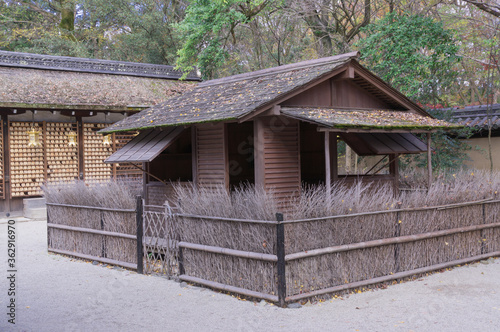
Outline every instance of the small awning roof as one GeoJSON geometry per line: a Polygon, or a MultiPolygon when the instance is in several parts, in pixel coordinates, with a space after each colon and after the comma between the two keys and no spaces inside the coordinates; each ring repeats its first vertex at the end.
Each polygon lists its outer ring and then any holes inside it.
{"type": "Polygon", "coordinates": [[[105,160],[105,163],[135,163],[150,162],[160,154],[164,150],[184,131],[184,127],[173,127],[162,130],[150,130],[144,131],[130,141],[123,147],[118,150],[105,160]]]}
{"type": "Polygon", "coordinates": [[[359,155],[378,155],[397,154],[412,154],[426,152],[427,150],[427,145],[411,133],[343,133],[339,136],[359,155]]]}
{"type": "Polygon", "coordinates": [[[374,109],[370,110],[356,109],[341,109],[322,107],[318,108],[304,107],[283,107],[280,112],[289,117],[295,118],[299,120],[311,122],[327,128],[338,129],[339,131],[352,129],[363,130],[401,131],[424,132],[434,131],[438,129],[452,129],[461,128],[462,126],[455,123],[451,123],[428,116],[409,111],[379,110],[374,109]]]}

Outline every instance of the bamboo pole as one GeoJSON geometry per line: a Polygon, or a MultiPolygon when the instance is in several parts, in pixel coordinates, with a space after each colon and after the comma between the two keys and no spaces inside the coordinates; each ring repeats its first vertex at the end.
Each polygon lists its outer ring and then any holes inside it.
{"type": "Polygon", "coordinates": [[[112,259],[104,258],[96,256],[88,255],[64,250],[48,248],[48,251],[53,253],[76,257],[88,260],[96,261],[108,264],[120,266],[130,269],[137,270],[137,264],[129,263],[116,260],[112,259]]]}
{"type": "Polygon", "coordinates": [[[339,215],[322,217],[306,219],[288,220],[283,221],[282,223],[296,223],[305,222],[320,221],[336,219],[355,217],[364,216],[371,216],[381,214],[385,214],[401,212],[414,212],[419,211],[438,210],[442,210],[452,208],[456,208],[474,205],[487,204],[496,203],[500,203],[500,200],[494,200],[493,198],[489,198],[489,199],[460,203],[449,204],[445,205],[429,207],[399,209],[397,209],[382,211],[365,212],[349,214],[345,215],[339,215]]]}
{"type": "Polygon", "coordinates": [[[207,280],[195,277],[184,275],[180,275],[178,279],[189,282],[206,286],[212,288],[232,293],[235,293],[255,298],[263,299],[272,302],[278,302],[278,296],[263,293],[249,290],[233,286],[207,280]]]}
{"type": "Polygon", "coordinates": [[[323,248],[310,250],[302,252],[286,255],[285,260],[289,261],[329,254],[354,250],[371,248],[375,247],[412,242],[450,235],[461,233],[469,232],[492,228],[496,228],[500,227],[500,223],[491,223],[491,224],[467,226],[459,228],[412,235],[403,236],[383,239],[369,241],[323,248]]]}
{"type": "Polygon", "coordinates": [[[137,211],[134,209],[118,209],[99,207],[90,206],[72,205],[68,204],[52,203],[46,203],[46,205],[51,206],[56,206],[74,208],[88,209],[112,212],[121,212],[130,213],[134,213],[137,211]]]}
{"type": "Polygon", "coordinates": [[[101,235],[121,238],[135,240],[137,239],[136,235],[127,234],[107,231],[91,229],[87,228],[78,227],[56,224],[50,223],[46,223],[48,228],[64,230],[80,232],[85,233],[96,234],[101,235]]]}
{"type": "Polygon", "coordinates": [[[430,272],[458,265],[466,264],[472,262],[482,260],[491,257],[500,256],[500,251],[472,257],[439,264],[403,272],[395,273],[395,274],[346,284],[341,285],[318,290],[307,293],[297,294],[286,298],[286,302],[295,302],[303,299],[321,295],[331,293],[352,289],[385,282],[404,278],[419,274],[430,272]]]}
{"type": "Polygon", "coordinates": [[[260,253],[250,252],[219,247],[197,244],[180,241],[178,244],[179,247],[195,250],[213,253],[224,255],[257,260],[264,261],[273,262],[277,262],[278,259],[276,255],[260,253]]]}
{"type": "Polygon", "coordinates": [[[276,225],[278,221],[258,220],[251,220],[243,219],[229,218],[219,217],[205,216],[186,214],[176,214],[174,215],[187,218],[200,219],[208,220],[223,221],[237,222],[248,223],[263,224],[276,225]]]}

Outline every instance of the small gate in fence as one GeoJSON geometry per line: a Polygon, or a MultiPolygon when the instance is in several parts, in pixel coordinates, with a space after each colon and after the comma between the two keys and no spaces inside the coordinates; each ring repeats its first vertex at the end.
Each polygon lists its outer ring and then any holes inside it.
{"type": "Polygon", "coordinates": [[[171,277],[179,274],[178,265],[178,252],[175,228],[174,217],[172,210],[169,205],[159,206],[145,205],[143,215],[143,254],[144,260],[143,264],[144,268],[143,272],[146,274],[157,274],[171,277]]]}
{"type": "Polygon", "coordinates": [[[80,258],[124,267],[135,270],[140,273],[164,275],[170,277],[178,274],[177,249],[172,211],[169,206],[153,206],[143,205],[142,197],[137,197],[135,209],[119,209],[52,203],[47,203],[47,228],[48,251],[80,258]]]}

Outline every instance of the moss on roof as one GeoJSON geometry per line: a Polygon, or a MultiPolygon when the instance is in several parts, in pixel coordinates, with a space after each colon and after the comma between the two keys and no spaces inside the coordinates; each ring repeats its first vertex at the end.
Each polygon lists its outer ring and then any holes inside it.
{"type": "Polygon", "coordinates": [[[460,128],[463,127],[455,123],[451,123],[426,116],[416,114],[409,111],[366,110],[319,108],[284,108],[280,111],[284,114],[295,118],[312,122],[328,127],[335,128],[385,129],[420,129],[425,130],[460,128]]]}
{"type": "Polygon", "coordinates": [[[221,121],[227,121],[240,118],[254,111],[271,103],[276,100],[341,67],[356,57],[355,52],[343,55],[319,60],[312,63],[301,63],[254,72],[201,83],[200,85],[188,93],[170,99],[164,102],[125,119],[103,130],[103,132],[113,132],[169,126],[185,125],[199,123],[221,121]]]}
{"type": "Polygon", "coordinates": [[[18,68],[0,67],[0,105],[17,104],[83,105],[119,106],[120,108],[133,105],[151,106],[190,90],[195,87],[196,83],[176,81],[164,79],[89,73],[58,71],[18,68]]]}

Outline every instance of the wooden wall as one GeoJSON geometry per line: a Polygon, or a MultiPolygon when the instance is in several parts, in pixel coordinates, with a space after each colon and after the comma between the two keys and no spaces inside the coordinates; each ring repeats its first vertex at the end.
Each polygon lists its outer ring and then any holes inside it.
{"type": "Polygon", "coordinates": [[[227,154],[226,124],[221,123],[215,124],[205,124],[195,126],[195,144],[196,148],[193,169],[197,185],[210,188],[222,186],[228,189],[229,183],[228,165],[227,154]]]}
{"type": "Polygon", "coordinates": [[[255,184],[267,190],[271,190],[275,192],[279,200],[284,201],[300,192],[301,184],[299,145],[300,141],[299,122],[279,116],[274,116],[270,117],[264,117],[254,120],[255,148],[255,184]]]}
{"type": "Polygon", "coordinates": [[[371,93],[351,80],[343,79],[338,79],[332,78],[288,100],[281,105],[284,106],[303,106],[351,108],[379,108],[383,109],[392,108],[392,106],[371,93]]]}

